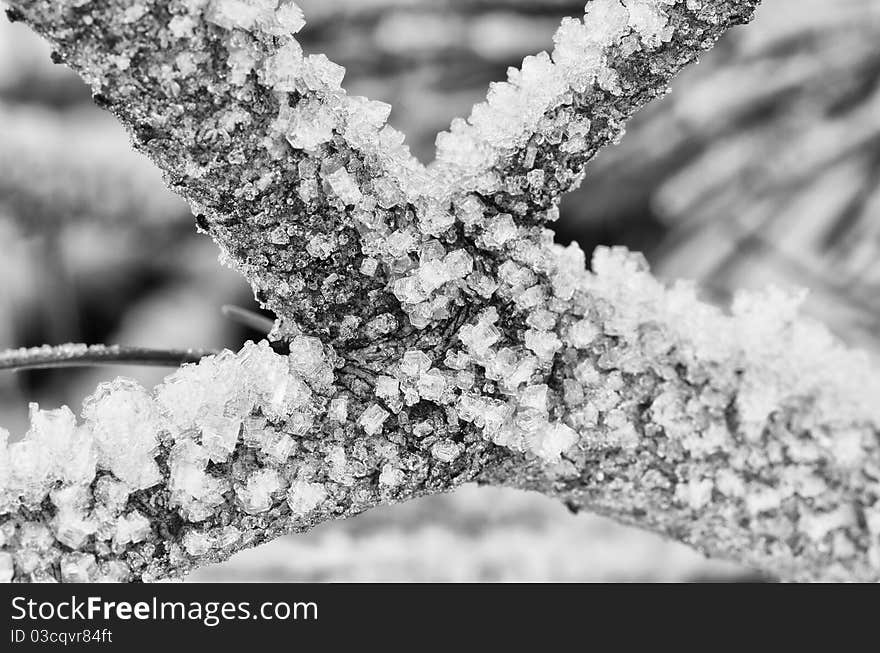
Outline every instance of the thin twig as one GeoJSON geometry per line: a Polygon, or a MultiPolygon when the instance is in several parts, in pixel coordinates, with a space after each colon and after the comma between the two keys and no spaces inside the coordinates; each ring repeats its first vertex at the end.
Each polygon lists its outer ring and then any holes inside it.
{"type": "Polygon", "coordinates": [[[89,367],[105,365],[131,365],[175,367],[185,363],[194,363],[209,355],[218,353],[214,350],[188,349],[175,349],[169,350],[113,345],[90,345],[69,343],[64,345],[14,349],[0,352],[0,370],[20,371],[24,370],[75,367],[89,367]]]}
{"type": "Polygon", "coordinates": [[[231,320],[261,333],[266,334],[270,333],[274,327],[274,321],[271,319],[252,311],[233,305],[225,305],[220,309],[223,316],[231,320]]]}

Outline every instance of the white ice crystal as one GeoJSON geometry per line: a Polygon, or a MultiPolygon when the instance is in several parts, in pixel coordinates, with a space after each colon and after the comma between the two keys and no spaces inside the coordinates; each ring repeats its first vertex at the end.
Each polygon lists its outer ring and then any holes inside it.
{"type": "Polygon", "coordinates": [[[130,543],[137,543],[145,539],[151,533],[151,525],[148,519],[138,511],[132,511],[129,513],[119,517],[116,523],[116,531],[114,535],[114,543],[118,546],[124,546],[130,543]]]}
{"type": "Polygon", "coordinates": [[[6,442],[8,435],[4,430],[0,434],[0,514],[6,509],[12,509],[21,499],[27,506],[39,503],[53,481],[58,479],[71,483],[88,483],[94,476],[96,465],[96,453],[91,433],[86,429],[77,425],[74,415],[66,408],[52,411],[42,411],[33,403],[30,408],[31,426],[23,440],[7,446],[6,442]]]}
{"type": "Polygon", "coordinates": [[[154,402],[148,393],[134,381],[119,379],[114,382],[101,384],[93,395],[84,400],[82,413],[87,427],[93,434],[97,448],[99,464],[104,468],[112,471],[117,478],[127,483],[133,489],[144,489],[157,483],[162,479],[154,458],[158,444],[157,435],[162,428],[163,422],[154,402]]]}
{"type": "Polygon", "coordinates": [[[360,272],[366,276],[371,277],[375,275],[378,268],[378,260],[374,258],[368,257],[363,260],[360,268],[360,272]]]}
{"type": "Polygon", "coordinates": [[[61,558],[60,565],[61,578],[62,582],[71,583],[87,583],[93,581],[97,570],[97,566],[95,556],[89,553],[73,552],[64,554],[61,558]]]}
{"type": "Polygon", "coordinates": [[[321,384],[324,370],[327,364],[327,360],[321,341],[316,338],[308,336],[296,336],[289,346],[289,354],[290,368],[299,374],[303,379],[312,384],[321,384]]]}
{"type": "Polygon", "coordinates": [[[540,360],[546,362],[551,362],[555,354],[561,348],[562,344],[556,334],[548,331],[543,331],[532,329],[526,331],[524,338],[526,347],[533,351],[540,360]]]}
{"type": "Polygon", "coordinates": [[[330,257],[337,248],[336,240],[333,236],[324,234],[316,234],[306,243],[306,251],[313,257],[317,259],[326,259],[330,257]]]}
{"type": "Polygon", "coordinates": [[[381,432],[384,423],[391,414],[378,404],[374,403],[369,406],[362,414],[358,423],[368,435],[375,435],[381,432]]]}
{"type": "Polygon", "coordinates": [[[203,555],[211,550],[212,544],[210,537],[205,533],[192,529],[185,533],[181,541],[184,548],[189,555],[197,557],[203,555]]]}
{"type": "Polygon", "coordinates": [[[282,480],[274,469],[262,469],[251,474],[244,485],[236,488],[236,494],[245,512],[252,514],[256,514],[267,511],[272,506],[272,495],[282,489],[282,480]]]}
{"type": "Polygon", "coordinates": [[[523,408],[528,408],[546,413],[548,409],[548,393],[549,387],[545,384],[537,384],[526,387],[519,396],[519,405],[523,408]]]}
{"type": "Polygon", "coordinates": [[[313,511],[326,499],[327,495],[325,488],[322,484],[305,481],[306,480],[297,479],[292,482],[287,493],[287,502],[292,512],[296,516],[303,516],[313,511]]]}
{"type": "Polygon", "coordinates": [[[250,31],[261,31],[274,36],[284,36],[293,34],[301,30],[305,23],[302,12],[296,4],[289,0],[211,0],[205,17],[210,21],[226,29],[238,29],[250,31]]]}
{"type": "Polygon", "coordinates": [[[228,483],[224,480],[207,473],[208,455],[205,449],[191,440],[183,439],[172,448],[169,460],[169,486],[172,502],[180,507],[183,514],[192,521],[201,521],[209,515],[214,507],[226,501],[223,495],[228,489],[228,483]]]}
{"type": "Polygon", "coordinates": [[[314,91],[339,91],[345,74],[345,69],[331,61],[323,54],[311,54],[304,61],[303,75],[302,80],[306,89],[314,91]]]}
{"type": "Polygon", "coordinates": [[[380,485],[391,487],[396,487],[403,483],[405,477],[403,472],[392,464],[387,462],[383,467],[378,480],[380,485]]]}
{"type": "Polygon", "coordinates": [[[7,583],[13,581],[14,571],[13,558],[11,554],[5,551],[0,551],[0,583],[7,583]]]}
{"type": "Polygon", "coordinates": [[[661,0],[632,0],[627,3],[628,19],[629,26],[638,33],[644,44],[649,47],[657,47],[664,41],[670,40],[671,34],[666,30],[668,18],[659,6],[661,0]]]}
{"type": "Polygon", "coordinates": [[[51,498],[56,510],[52,523],[56,539],[72,549],[79,549],[96,530],[97,526],[88,516],[89,496],[85,487],[73,485],[58,489],[52,492],[51,498]]]}
{"type": "Polygon", "coordinates": [[[400,383],[396,378],[384,375],[376,378],[375,388],[377,396],[387,402],[394,401],[398,398],[400,391],[400,383]]]}
{"type": "Polygon", "coordinates": [[[501,336],[501,331],[495,325],[499,316],[493,307],[481,314],[476,324],[464,325],[459,331],[458,337],[466,347],[469,353],[479,359],[485,356],[493,345],[498,342],[501,336]]]}
{"type": "Polygon", "coordinates": [[[489,222],[480,241],[483,245],[489,248],[500,248],[506,243],[517,235],[518,231],[511,215],[507,214],[502,214],[497,216],[489,222]]]}
{"type": "Polygon", "coordinates": [[[578,434],[570,427],[560,422],[556,422],[551,427],[537,442],[532,444],[534,453],[548,462],[555,462],[560,459],[561,454],[572,448],[578,440],[578,434]]]}
{"type": "Polygon", "coordinates": [[[585,349],[590,346],[599,334],[599,330],[596,324],[586,319],[581,319],[570,326],[568,331],[567,338],[568,344],[579,349],[585,349]]]}
{"type": "Polygon", "coordinates": [[[437,402],[441,399],[447,387],[447,379],[438,369],[434,368],[421,373],[418,378],[417,387],[420,396],[424,399],[437,402]]]}
{"type": "Polygon", "coordinates": [[[421,350],[412,349],[406,351],[403,356],[400,365],[400,372],[407,377],[413,379],[417,379],[421,374],[429,369],[431,365],[431,359],[421,350]]]}
{"type": "Polygon", "coordinates": [[[332,399],[328,411],[328,419],[340,423],[346,422],[348,417],[348,398],[343,396],[332,399]]]}
{"type": "Polygon", "coordinates": [[[686,482],[679,484],[676,489],[676,497],[694,510],[699,510],[711,501],[712,493],[715,487],[714,482],[710,479],[691,479],[686,482]]]}
{"type": "Polygon", "coordinates": [[[452,441],[447,440],[445,441],[440,441],[434,444],[431,449],[432,456],[439,461],[446,463],[454,462],[462,453],[461,445],[452,441]]]}
{"type": "MultiPolygon", "coordinates": [[[[276,124],[292,147],[311,152],[315,150],[320,146],[332,140],[334,131],[337,126],[336,117],[326,105],[313,97],[297,104],[293,109],[284,103],[281,107],[276,124]]],[[[344,180],[338,177],[336,185],[342,187],[344,180]]],[[[333,183],[329,178],[328,183],[333,183]]]]}
{"type": "Polygon", "coordinates": [[[288,460],[297,447],[296,442],[293,437],[283,432],[269,432],[261,445],[261,452],[266,455],[269,459],[277,463],[282,463],[288,460]]]}

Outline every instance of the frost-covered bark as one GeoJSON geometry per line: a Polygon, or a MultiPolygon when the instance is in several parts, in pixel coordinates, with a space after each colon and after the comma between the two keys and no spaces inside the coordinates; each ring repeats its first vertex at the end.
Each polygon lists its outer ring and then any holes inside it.
{"type": "Polygon", "coordinates": [[[125,380],[103,386],[85,403],[81,425],[68,410],[33,413],[29,437],[8,447],[5,461],[1,563],[15,579],[153,579],[172,576],[288,531],[472,481],[529,488],[669,535],[709,552],[798,578],[875,578],[878,574],[877,448],[879,379],[865,359],[838,346],[823,329],[795,317],[797,301],[778,294],[740,297],[730,317],[700,303],[685,285],[665,289],[650,277],[640,259],[619,250],[599,250],[588,273],[581,250],[556,246],[548,229],[560,195],[576,185],[595,150],[617,138],[627,117],[665,89],[668,79],[729,27],[750,17],[756,1],[593,0],[582,20],[566,19],[556,36],[554,53],[527,58],[472,114],[439,137],[437,162],[425,168],[409,155],[399,134],[385,125],[389,107],[343,93],[342,70],[320,55],[304,55],[292,35],[304,25],[298,8],[286,0],[217,0],[108,2],[15,0],[12,13],[41,31],[132,131],[137,145],[165,171],[169,184],[192,203],[200,226],[211,234],[280,320],[271,336],[290,349],[282,356],[263,343],[182,368],[151,394],[125,380]]]}

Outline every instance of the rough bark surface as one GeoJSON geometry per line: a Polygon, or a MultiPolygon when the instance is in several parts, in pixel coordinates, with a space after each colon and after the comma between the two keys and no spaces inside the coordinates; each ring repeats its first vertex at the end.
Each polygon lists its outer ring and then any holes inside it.
{"type": "Polygon", "coordinates": [[[735,559],[788,578],[875,579],[880,573],[879,377],[865,357],[841,347],[821,327],[796,316],[798,299],[774,292],[739,297],[730,316],[699,302],[692,287],[659,285],[639,257],[617,249],[596,251],[590,273],[580,249],[555,246],[547,228],[562,194],[576,186],[594,152],[620,136],[627,117],[665,89],[670,78],[731,26],[748,20],[758,1],[593,0],[583,20],[564,20],[553,54],[529,58],[469,117],[438,138],[438,160],[426,168],[409,156],[398,134],[384,125],[387,107],[344,95],[341,70],[320,56],[304,56],[292,35],[303,26],[296,6],[284,0],[107,1],[13,0],[9,16],[27,22],[56,45],[58,55],[91,85],[97,99],[129,127],[136,145],[164,171],[169,186],[192,203],[198,226],[209,233],[279,319],[269,344],[250,345],[182,368],[152,393],[123,380],[105,385],[84,403],[82,424],[67,410],[33,412],[29,436],[4,451],[0,566],[14,580],[151,580],[174,576],[290,531],[474,481],[529,489],[681,540],[711,555],[735,559]]]}

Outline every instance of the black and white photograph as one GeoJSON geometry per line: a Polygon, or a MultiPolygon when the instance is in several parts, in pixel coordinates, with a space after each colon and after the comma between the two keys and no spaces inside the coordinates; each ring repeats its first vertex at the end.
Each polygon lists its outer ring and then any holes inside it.
{"type": "MultiPolygon", "coordinates": [[[[0,22],[0,582],[115,584],[116,598],[144,586],[230,596],[271,583],[300,587],[390,584],[680,584],[871,583],[880,580],[880,0],[2,0],[0,22]]],[[[96,624],[45,630],[9,622],[11,644],[111,643],[96,624]]],[[[319,602],[287,604],[275,620],[307,618],[319,602]]],[[[47,619],[22,601],[11,608],[12,619],[47,619]]],[[[85,604],[108,621],[120,608],[85,604]]]]}

